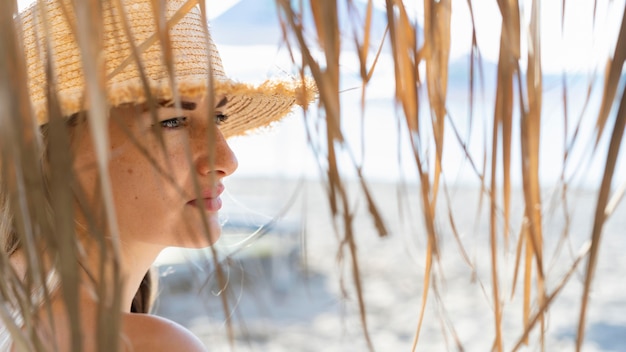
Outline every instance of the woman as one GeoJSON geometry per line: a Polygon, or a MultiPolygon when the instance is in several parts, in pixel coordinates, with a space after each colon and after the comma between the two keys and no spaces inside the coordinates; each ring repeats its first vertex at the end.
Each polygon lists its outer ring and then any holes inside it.
{"type": "Polygon", "coordinates": [[[161,250],[169,246],[199,248],[209,246],[219,238],[222,180],[237,169],[237,161],[225,139],[268,125],[286,115],[296,103],[305,107],[314,96],[306,84],[289,81],[269,81],[257,86],[231,81],[224,73],[220,59],[206,26],[205,17],[195,1],[169,0],[163,2],[147,0],[104,1],[96,19],[68,0],[45,0],[31,6],[15,18],[25,56],[31,108],[41,135],[30,143],[41,147],[41,175],[46,202],[30,202],[37,187],[21,187],[21,159],[10,152],[8,142],[3,143],[0,180],[0,239],[4,249],[0,263],[5,283],[1,291],[3,327],[0,323],[0,349],[84,350],[117,349],[128,351],[204,351],[201,342],[182,327],[147,313],[150,305],[150,266],[161,250]],[[42,218],[26,216],[28,207],[45,210],[42,218]],[[100,88],[107,108],[101,109],[98,92],[100,88]],[[72,167],[67,171],[59,167],[64,159],[72,167]],[[28,292],[30,305],[23,305],[23,292],[28,292]],[[90,37],[84,36],[85,27],[94,31],[90,37]],[[69,213],[71,226],[62,226],[69,213]],[[69,201],[63,203],[65,184],[69,201]],[[35,280],[39,269],[45,279],[35,280]],[[71,209],[62,209],[62,204],[71,204],[71,209]]]}

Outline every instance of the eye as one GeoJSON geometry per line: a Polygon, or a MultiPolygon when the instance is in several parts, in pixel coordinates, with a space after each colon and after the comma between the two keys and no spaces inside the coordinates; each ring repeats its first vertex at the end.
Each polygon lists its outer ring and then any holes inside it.
{"type": "Polygon", "coordinates": [[[221,113],[217,113],[215,117],[215,122],[218,126],[226,122],[228,118],[229,117],[221,113]]]}
{"type": "Polygon", "coordinates": [[[173,118],[161,121],[160,122],[161,127],[167,129],[176,129],[187,126],[188,125],[187,118],[188,117],[175,117],[173,118]]]}

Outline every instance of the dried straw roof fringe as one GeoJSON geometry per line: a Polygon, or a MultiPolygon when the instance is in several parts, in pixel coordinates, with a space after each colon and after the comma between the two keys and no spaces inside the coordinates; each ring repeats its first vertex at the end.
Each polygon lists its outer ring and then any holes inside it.
{"type": "MultiPolygon", "coordinates": [[[[505,345],[503,330],[504,305],[501,257],[508,247],[512,216],[512,162],[516,146],[521,152],[524,210],[516,254],[513,290],[519,273],[523,278],[523,326],[516,349],[528,342],[528,332],[539,330],[539,343],[545,343],[545,315],[554,299],[585,256],[589,255],[579,321],[577,350],[583,347],[586,308],[605,217],[605,209],[626,119],[626,92],[623,91],[607,154],[603,180],[598,193],[598,202],[590,248],[583,248],[582,253],[570,266],[571,270],[555,289],[546,284],[546,261],[543,242],[544,212],[539,164],[544,146],[540,145],[543,89],[540,17],[540,1],[498,1],[497,5],[502,21],[499,50],[493,116],[484,119],[485,126],[493,127],[491,134],[486,133],[483,155],[473,155],[468,148],[470,138],[460,135],[448,113],[450,103],[447,91],[451,34],[452,0],[425,0],[423,4],[423,38],[419,38],[418,27],[402,1],[384,1],[395,76],[395,104],[403,110],[399,117],[402,130],[409,139],[418,172],[416,181],[421,189],[414,197],[420,198],[422,215],[427,236],[427,247],[424,251],[424,278],[421,309],[412,349],[417,347],[428,296],[434,291],[431,284],[437,273],[437,261],[442,260],[438,242],[442,236],[436,222],[442,216],[437,204],[440,188],[447,194],[449,186],[443,177],[442,160],[449,154],[444,151],[444,138],[455,140],[472,166],[480,183],[478,192],[485,195],[489,204],[490,303],[493,316],[493,350],[502,351],[505,345]],[[519,126],[520,136],[514,136],[514,124],[519,126]],[[420,105],[427,105],[426,114],[421,113],[420,105]],[[525,39],[529,43],[526,49],[522,44],[525,39]],[[525,13],[530,23],[525,24],[525,13]],[[531,10],[522,14],[522,8],[531,10]],[[423,65],[426,72],[417,69],[423,65]],[[531,306],[534,300],[539,307],[531,306]]],[[[344,42],[356,43],[362,83],[361,108],[365,110],[367,85],[376,67],[377,60],[368,60],[370,31],[372,24],[373,1],[368,1],[364,17],[349,1],[347,6],[354,16],[350,18],[358,29],[351,41],[343,41],[336,9],[344,3],[340,1],[309,1],[313,28],[305,28],[314,37],[313,43],[303,36],[302,13],[288,1],[277,1],[284,25],[295,38],[290,44],[303,52],[303,67],[310,68],[320,87],[320,105],[325,108],[328,129],[324,138],[329,141],[326,166],[330,205],[334,215],[343,221],[342,243],[348,246],[365,337],[372,351],[364,308],[354,234],[352,229],[353,211],[346,198],[345,181],[338,170],[335,144],[343,144],[340,120],[345,117],[339,113],[339,56],[344,42]],[[324,56],[320,59],[307,54],[313,45],[324,48],[324,56]]],[[[612,61],[608,60],[601,107],[597,116],[596,133],[599,140],[607,121],[607,116],[620,98],[616,93],[626,54],[626,8],[621,17],[622,25],[612,61]]],[[[475,87],[482,77],[482,63],[475,29],[471,28],[471,53],[468,57],[470,72],[468,77],[470,108],[479,100],[475,87]]],[[[362,165],[355,165],[370,213],[378,224],[378,212],[375,202],[370,197],[362,172],[362,165]]],[[[463,345],[451,324],[444,332],[450,332],[458,349],[462,351],[463,345]]],[[[562,186],[563,206],[567,214],[568,181],[564,179],[562,186]]],[[[458,243],[464,251],[451,211],[448,216],[458,243]]],[[[467,8],[474,28],[474,2],[467,1],[467,8]]],[[[567,111],[567,87],[564,83],[563,92],[564,107],[567,111]]],[[[570,151],[569,146],[563,152],[566,160],[570,151]]],[[[575,133],[571,140],[581,143],[575,133]]],[[[569,128],[565,127],[564,135],[568,138],[569,128]]],[[[566,14],[554,21],[564,21],[566,14]]],[[[470,112],[469,125],[474,120],[470,112]]]]}
{"type": "MultiPolygon", "coordinates": [[[[538,8],[531,10],[531,25],[528,31],[521,26],[519,2],[498,1],[503,20],[502,43],[499,66],[496,111],[493,120],[492,144],[485,146],[484,155],[493,154],[493,159],[476,168],[482,188],[490,199],[490,238],[494,324],[494,349],[503,350],[501,296],[500,279],[502,264],[496,260],[502,252],[501,236],[506,238],[511,224],[509,204],[511,199],[510,182],[513,111],[519,107],[523,132],[521,144],[524,165],[531,165],[524,169],[525,223],[520,236],[515,267],[524,277],[523,299],[528,302],[538,301],[537,308],[525,303],[523,315],[526,326],[516,348],[525,342],[529,332],[544,322],[544,314],[570,276],[565,276],[562,284],[549,291],[543,281],[544,259],[542,251],[542,209],[538,168],[542,85],[540,39],[538,28],[538,8]],[[528,58],[527,77],[519,70],[523,53],[520,46],[520,33],[530,33],[534,47],[528,58]],[[498,176],[504,179],[503,195],[498,195],[498,176]],[[526,104],[514,105],[515,97],[526,104]],[[533,285],[531,278],[537,278],[537,284],[533,285]]],[[[427,138],[412,140],[422,188],[418,196],[422,202],[428,231],[422,313],[425,309],[432,272],[436,269],[438,232],[435,222],[441,216],[436,207],[438,189],[443,180],[439,181],[440,168],[439,159],[444,157],[443,144],[446,95],[445,88],[428,91],[430,103],[436,111],[435,116],[419,116],[417,90],[425,86],[416,69],[422,61],[427,63],[426,81],[432,86],[448,74],[447,54],[450,36],[449,0],[424,2],[428,24],[425,29],[424,47],[418,47],[415,28],[402,3],[389,1],[386,8],[396,75],[396,102],[404,109],[403,124],[416,133],[418,126],[432,126],[432,131],[421,129],[420,135],[432,134],[436,148],[436,161],[419,151],[431,146],[422,144],[427,138]]],[[[311,1],[318,43],[307,42],[304,38],[299,15],[289,1],[276,1],[282,10],[285,28],[295,34],[302,52],[317,44],[327,49],[325,66],[311,55],[303,58],[304,66],[310,67],[320,85],[321,105],[327,109],[328,164],[329,198],[335,219],[345,222],[343,243],[349,245],[359,300],[363,307],[355,238],[351,224],[353,214],[338,167],[333,142],[341,143],[340,117],[338,108],[339,54],[341,47],[335,1],[311,1]]],[[[605,210],[626,119],[626,96],[617,94],[626,51],[626,26],[624,19],[613,57],[608,66],[602,107],[598,117],[598,137],[607,124],[610,109],[621,97],[620,108],[616,118],[598,203],[592,236],[591,259],[587,267],[580,320],[578,348],[582,347],[587,299],[592,282],[603,224],[607,217],[605,210]]],[[[229,81],[223,72],[219,57],[194,50],[180,52],[180,57],[194,57],[194,60],[178,62],[181,67],[195,67],[196,62],[212,63],[217,93],[247,96],[251,101],[231,99],[229,110],[242,116],[239,126],[235,120],[228,135],[240,134],[253,127],[246,116],[263,104],[278,115],[295,103],[306,105],[314,95],[308,83],[292,85],[290,81],[268,82],[259,86],[250,86],[229,81]],[[280,103],[273,101],[278,96],[288,97],[280,103]]],[[[125,53],[115,58],[107,68],[111,84],[107,87],[109,103],[113,105],[147,100],[140,75],[135,72],[131,43],[122,44],[124,36],[105,37],[105,43],[125,53]]],[[[83,77],[75,47],[67,46],[63,35],[51,35],[54,53],[72,56],[75,66],[55,68],[60,73],[56,88],[61,95],[61,106],[65,114],[86,108],[83,77]]],[[[135,45],[140,49],[145,60],[155,64],[144,67],[148,75],[148,85],[155,96],[167,99],[172,98],[173,86],[166,73],[168,69],[160,63],[160,49],[154,36],[135,32],[135,45]]],[[[32,80],[38,83],[30,87],[39,121],[45,122],[45,83],[42,63],[46,62],[42,41],[29,36],[29,32],[43,20],[32,13],[24,23],[28,45],[27,64],[38,69],[32,80]]],[[[209,72],[190,69],[184,75],[186,82],[179,80],[175,87],[184,94],[197,95],[207,92],[209,72]]],[[[364,40],[358,42],[364,87],[373,74],[375,66],[368,66],[368,39],[372,16],[366,16],[363,22],[364,40]]],[[[474,39],[471,59],[472,75],[469,79],[474,97],[474,68],[478,66],[478,45],[474,39]]],[[[196,37],[186,32],[178,32],[175,24],[172,34],[172,42],[186,42],[196,37]]],[[[107,8],[108,24],[114,33],[123,33],[121,23],[109,16],[116,10],[107,8]]],[[[365,182],[361,179],[369,209],[378,221],[375,201],[371,198],[365,182]]],[[[182,26],[188,21],[201,21],[201,17],[193,11],[178,22],[182,26]]],[[[53,8],[51,22],[64,18],[53,8]]],[[[367,335],[366,316],[363,311],[362,316],[365,334],[367,335]]],[[[573,272],[581,261],[582,255],[571,266],[573,272]]],[[[472,164],[477,160],[464,149],[472,164]]],[[[203,38],[205,31],[197,31],[197,35],[203,38]]],[[[372,2],[368,2],[370,15],[372,2]]],[[[418,325],[415,341],[419,335],[418,325]]]]}
{"type": "MultiPolygon", "coordinates": [[[[156,100],[170,100],[174,98],[174,90],[179,96],[196,97],[205,95],[209,89],[209,75],[212,74],[212,89],[217,96],[225,95],[229,100],[224,112],[230,119],[221,129],[226,137],[240,135],[279,120],[290,112],[295,104],[306,107],[315,97],[314,83],[309,79],[270,79],[258,85],[237,82],[229,79],[224,71],[220,56],[195,1],[172,0],[167,2],[168,6],[165,15],[168,21],[171,54],[164,53],[155,29],[157,24],[153,16],[145,16],[153,12],[151,0],[125,0],[123,9],[117,7],[114,1],[102,2],[103,56],[106,74],[106,101],[112,106],[130,103],[140,104],[146,102],[148,98],[144,83],[149,87],[152,98],[156,100]],[[175,77],[171,77],[163,57],[173,57],[175,77]],[[133,56],[134,47],[140,50],[141,72],[133,56]],[[132,41],[124,33],[125,19],[132,32],[132,41]],[[145,83],[140,74],[145,73],[145,83]]],[[[45,0],[44,5],[45,13],[40,13],[37,2],[25,10],[21,16],[24,43],[29,77],[29,88],[36,116],[41,125],[47,121],[47,82],[45,68],[48,51],[41,48],[50,48],[54,68],[55,86],[62,114],[68,116],[89,108],[89,103],[86,99],[85,80],[78,41],[74,9],[69,0],[45,0]],[[43,20],[48,21],[49,34],[42,38],[44,31],[43,20]]]]}

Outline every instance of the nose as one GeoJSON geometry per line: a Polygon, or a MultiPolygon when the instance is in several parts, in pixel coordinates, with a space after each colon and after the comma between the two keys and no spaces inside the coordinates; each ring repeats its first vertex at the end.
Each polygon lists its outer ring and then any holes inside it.
{"type": "Polygon", "coordinates": [[[198,173],[203,176],[213,173],[220,178],[230,175],[237,169],[238,165],[237,159],[222,133],[217,126],[208,126],[209,132],[207,133],[206,129],[200,129],[196,134],[195,139],[200,141],[196,143],[195,157],[195,164],[198,173]]]}

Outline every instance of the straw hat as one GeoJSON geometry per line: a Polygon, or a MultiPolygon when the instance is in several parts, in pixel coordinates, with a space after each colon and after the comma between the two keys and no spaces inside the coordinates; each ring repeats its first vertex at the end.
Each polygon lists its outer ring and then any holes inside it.
{"type": "MultiPolygon", "coordinates": [[[[229,99],[224,111],[229,120],[220,127],[226,137],[240,135],[278,120],[290,112],[294,104],[305,106],[313,100],[314,92],[310,83],[294,80],[269,80],[259,85],[252,85],[231,80],[225,74],[219,54],[203,20],[195,0],[167,0],[165,14],[168,22],[175,76],[175,88],[181,96],[200,97],[208,93],[208,78],[212,68],[215,95],[224,95],[229,99]]],[[[48,53],[44,48],[49,48],[52,55],[53,71],[62,114],[69,116],[87,108],[85,82],[76,32],[76,18],[69,0],[46,0],[43,12],[36,3],[22,12],[20,16],[29,80],[28,85],[32,103],[39,124],[45,124],[48,118],[46,93],[48,81],[44,72],[48,53]],[[45,35],[44,19],[48,21],[49,34],[45,35]]],[[[156,24],[151,0],[121,0],[124,13],[116,5],[117,1],[102,1],[103,58],[106,69],[106,86],[108,103],[112,106],[128,103],[145,103],[147,98],[136,62],[133,58],[131,42],[124,33],[123,18],[127,19],[132,32],[133,42],[140,52],[142,65],[153,97],[158,100],[168,100],[173,98],[172,84],[163,59],[162,45],[156,32],[156,24]]]]}

